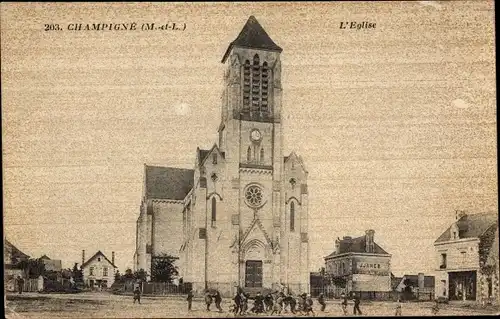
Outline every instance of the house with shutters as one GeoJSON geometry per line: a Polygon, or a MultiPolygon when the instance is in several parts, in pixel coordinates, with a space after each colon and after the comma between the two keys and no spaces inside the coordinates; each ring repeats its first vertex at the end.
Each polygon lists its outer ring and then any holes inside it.
{"type": "Polygon", "coordinates": [[[283,119],[281,61],[280,55],[283,50],[269,36],[255,17],[251,16],[234,41],[230,43],[222,58],[224,72],[218,141],[209,149],[197,149],[194,155],[194,166],[190,169],[144,165],[143,197],[137,222],[135,268],[150,272],[152,260],[165,253],[179,257],[179,270],[184,282],[191,282],[196,293],[214,287],[227,296],[234,295],[238,286],[251,290],[278,287],[281,283],[296,293],[309,291],[308,192],[307,183],[308,173],[301,157],[294,152],[283,156],[283,119]]]}
{"type": "Polygon", "coordinates": [[[81,267],[83,274],[83,280],[85,285],[90,288],[109,288],[114,282],[114,276],[118,268],[115,264],[115,254],[116,253],[112,252],[112,259],[110,260],[100,251],[97,252],[91,257],[87,260],[85,260],[85,250],[82,251],[82,262],[81,267]]]}
{"type": "Polygon", "coordinates": [[[498,212],[493,212],[470,214],[464,211],[457,211],[455,220],[438,238],[434,243],[436,255],[436,280],[435,287],[436,297],[455,300],[499,303],[499,259],[498,212]]]}

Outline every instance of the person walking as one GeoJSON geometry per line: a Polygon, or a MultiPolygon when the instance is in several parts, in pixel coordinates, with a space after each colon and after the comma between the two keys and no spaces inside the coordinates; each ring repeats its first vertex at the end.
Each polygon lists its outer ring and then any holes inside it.
{"type": "Polygon", "coordinates": [[[360,296],[359,298],[358,294],[354,293],[353,299],[354,301],[353,314],[355,315],[359,313],[359,315],[362,315],[362,313],[359,307],[360,303],[360,296]]]}
{"type": "Polygon", "coordinates": [[[396,316],[402,316],[402,306],[400,300],[401,299],[398,299],[396,304],[395,315],[396,316]]]}
{"type": "Polygon", "coordinates": [[[17,283],[18,289],[19,294],[22,294],[24,286],[24,279],[20,276],[18,275],[17,279],[17,283]]]}
{"type": "Polygon", "coordinates": [[[221,307],[222,298],[220,292],[217,290],[214,295],[214,297],[215,305],[218,310],[218,312],[222,312],[223,311],[221,307]]]}
{"type": "Polygon", "coordinates": [[[235,305],[233,311],[235,315],[237,315],[241,308],[241,295],[239,289],[238,290],[236,294],[233,299],[235,305]]]}
{"type": "Polygon", "coordinates": [[[268,293],[264,298],[265,312],[269,312],[269,311],[273,310],[273,303],[274,303],[273,299],[274,299],[272,294],[270,293],[268,293]]]}
{"type": "Polygon", "coordinates": [[[212,303],[212,297],[207,289],[205,292],[205,299],[206,307],[206,311],[210,311],[210,307],[212,303]]]}
{"type": "Polygon", "coordinates": [[[341,301],[342,299],[341,305],[343,312],[344,316],[347,316],[348,314],[347,308],[348,302],[348,298],[347,296],[343,291],[341,295],[341,301]]]}
{"type": "Polygon", "coordinates": [[[313,301],[309,293],[306,298],[305,307],[306,316],[310,314],[308,313],[312,313],[314,317],[315,315],[315,314],[313,310],[313,301]]]}
{"type": "Polygon", "coordinates": [[[294,314],[296,314],[296,308],[297,302],[294,296],[290,293],[289,292],[288,299],[288,303],[290,307],[290,311],[294,314]]]}
{"type": "Polygon", "coordinates": [[[133,304],[134,302],[134,305],[137,300],[140,305],[141,303],[140,299],[141,295],[141,292],[139,286],[136,286],[133,293],[133,304]]]}
{"type": "Polygon", "coordinates": [[[240,314],[241,315],[245,315],[247,310],[248,310],[248,303],[249,295],[246,293],[245,293],[242,291],[240,295],[241,297],[240,314]]]}
{"type": "Polygon", "coordinates": [[[187,299],[186,299],[188,303],[188,311],[191,311],[192,309],[192,301],[194,296],[193,294],[193,290],[189,290],[187,297],[187,299]]]}
{"type": "Polygon", "coordinates": [[[324,298],[324,294],[322,293],[320,293],[318,297],[318,302],[321,306],[321,311],[324,312],[326,307],[325,299],[324,298]]]}
{"type": "Polygon", "coordinates": [[[439,306],[438,301],[436,298],[434,301],[434,304],[432,308],[432,313],[433,315],[437,315],[439,311],[439,306]]]}

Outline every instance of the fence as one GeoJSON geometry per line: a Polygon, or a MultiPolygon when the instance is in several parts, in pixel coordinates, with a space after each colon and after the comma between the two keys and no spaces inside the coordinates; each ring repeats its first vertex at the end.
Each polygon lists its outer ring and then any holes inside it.
{"type": "MultiPolygon", "coordinates": [[[[39,279],[24,279],[23,290],[25,292],[37,292],[43,289],[39,289],[39,283],[40,283],[39,279]]],[[[4,282],[4,287],[6,291],[13,292],[19,292],[19,289],[18,284],[16,279],[9,279],[4,282]]],[[[42,286],[43,285],[43,281],[41,281],[42,286]]]]}

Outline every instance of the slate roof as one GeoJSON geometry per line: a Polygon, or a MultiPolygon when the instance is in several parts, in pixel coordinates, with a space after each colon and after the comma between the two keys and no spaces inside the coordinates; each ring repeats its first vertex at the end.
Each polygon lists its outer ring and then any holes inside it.
{"type": "MultiPolygon", "coordinates": [[[[366,253],[366,240],[364,235],[360,237],[354,238],[349,240],[345,239],[340,240],[340,251],[337,255],[337,252],[336,251],[324,258],[333,257],[340,254],[349,253],[349,252],[356,253],[366,253]]],[[[388,255],[390,254],[378,245],[379,244],[374,243],[374,249],[373,254],[383,254],[388,255]]]]}
{"type": "Polygon", "coordinates": [[[81,268],[83,268],[87,265],[93,260],[99,256],[99,255],[105,258],[105,260],[109,262],[114,268],[119,268],[111,262],[100,250],[97,252],[90,258],[81,265],[81,268]]]}
{"type": "Polygon", "coordinates": [[[233,47],[236,46],[247,48],[263,49],[266,50],[282,52],[282,48],[277,45],[269,36],[254,16],[250,16],[243,28],[236,39],[230,44],[221,62],[224,63],[229,55],[230,52],[233,47]]]}
{"type": "MultiPolygon", "coordinates": [[[[481,213],[468,215],[464,216],[457,221],[460,233],[460,238],[477,238],[484,234],[489,228],[498,225],[498,217],[497,213],[491,212],[481,213]]],[[[450,230],[453,224],[448,227],[446,231],[441,234],[435,243],[441,242],[445,242],[451,240],[450,230]]]]}
{"type": "Polygon", "coordinates": [[[152,166],[146,166],[145,168],[146,180],[146,196],[150,198],[159,199],[183,200],[193,187],[194,179],[194,170],[168,167],[152,166]]]}

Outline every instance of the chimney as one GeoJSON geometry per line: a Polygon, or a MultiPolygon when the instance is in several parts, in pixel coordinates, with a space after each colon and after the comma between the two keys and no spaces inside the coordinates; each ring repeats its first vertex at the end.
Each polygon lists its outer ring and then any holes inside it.
{"type": "Polygon", "coordinates": [[[425,289],[424,288],[424,273],[418,273],[418,284],[419,290],[425,289]]]}
{"type": "Polygon", "coordinates": [[[82,266],[85,262],[85,250],[82,250],[82,266]]]}
{"type": "Polygon", "coordinates": [[[365,236],[366,252],[371,253],[375,252],[374,251],[374,235],[375,231],[371,229],[367,230],[366,229],[365,236]]]}
{"type": "Polygon", "coordinates": [[[336,242],[335,240],[335,250],[337,254],[340,254],[340,238],[337,238],[336,242]]]}
{"type": "Polygon", "coordinates": [[[112,261],[111,259],[113,266],[115,263],[115,253],[113,250],[112,255],[112,261]]]}

